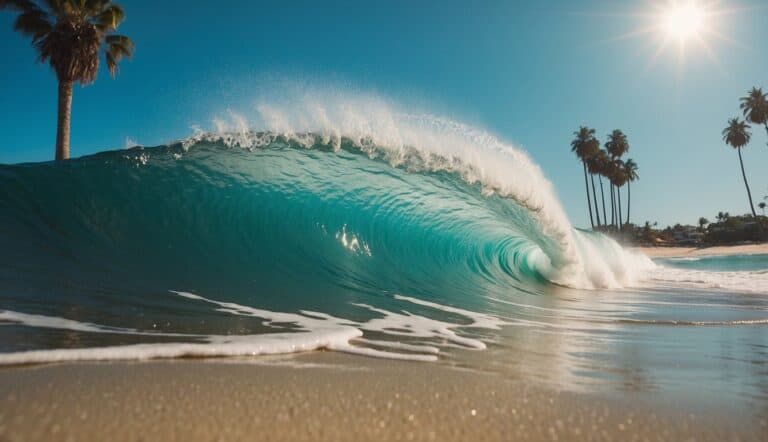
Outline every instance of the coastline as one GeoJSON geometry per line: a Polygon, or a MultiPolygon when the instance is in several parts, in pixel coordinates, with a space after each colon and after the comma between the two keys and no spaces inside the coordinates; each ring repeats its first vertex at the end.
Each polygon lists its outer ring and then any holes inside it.
{"type": "Polygon", "coordinates": [[[364,358],[327,352],[314,352],[283,358],[154,361],[129,363],[77,363],[5,368],[0,371],[0,397],[4,403],[0,418],[0,440],[101,440],[108,434],[112,441],[133,440],[492,440],[756,440],[768,429],[765,415],[742,416],[726,409],[703,411],[656,401],[631,392],[614,395],[563,392],[521,380],[439,364],[428,364],[364,358]]]}
{"type": "Polygon", "coordinates": [[[764,254],[768,254],[768,243],[760,244],[735,245],[731,246],[716,246],[699,248],[695,247],[632,247],[631,250],[639,251],[649,257],[654,258],[700,257],[713,256],[747,255],[764,254]]]}

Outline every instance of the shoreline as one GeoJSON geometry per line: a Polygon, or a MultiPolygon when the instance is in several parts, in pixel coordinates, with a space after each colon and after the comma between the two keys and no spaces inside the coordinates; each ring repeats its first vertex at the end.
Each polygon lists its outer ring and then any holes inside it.
{"type": "Polygon", "coordinates": [[[743,255],[768,254],[768,243],[761,244],[734,245],[728,246],[692,247],[632,247],[629,249],[642,253],[651,258],[667,258],[690,257],[724,256],[743,255]]]}
{"type": "Polygon", "coordinates": [[[756,440],[768,430],[765,415],[744,416],[724,409],[705,411],[657,401],[632,391],[611,395],[566,392],[517,379],[443,365],[372,359],[326,352],[313,352],[286,358],[154,361],[127,363],[75,363],[6,368],[0,369],[0,397],[3,403],[0,419],[0,440],[102,440],[108,433],[111,440],[443,440],[756,440]]]}

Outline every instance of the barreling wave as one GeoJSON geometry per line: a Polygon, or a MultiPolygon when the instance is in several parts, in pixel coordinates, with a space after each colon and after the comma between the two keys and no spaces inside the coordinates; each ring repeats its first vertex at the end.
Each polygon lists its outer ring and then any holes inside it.
{"type": "Polygon", "coordinates": [[[399,111],[382,100],[365,96],[353,98],[324,96],[319,99],[305,98],[294,105],[260,104],[253,123],[243,116],[230,112],[227,120],[215,119],[216,132],[210,133],[199,132],[184,142],[184,147],[204,142],[248,149],[268,148],[277,144],[300,148],[351,152],[361,154],[411,174],[433,175],[441,173],[464,182],[468,187],[457,189],[463,195],[480,192],[483,197],[495,196],[509,201],[507,212],[496,218],[524,238],[524,243],[534,245],[529,249],[519,248],[529,265],[543,278],[553,283],[572,287],[587,288],[621,287],[635,283],[642,274],[652,266],[648,260],[626,252],[608,238],[573,229],[558,200],[552,186],[540,169],[525,153],[483,131],[448,119],[399,111]]]}
{"type": "MultiPolygon", "coordinates": [[[[398,113],[374,103],[329,107],[305,104],[302,111],[260,106],[261,118],[271,130],[254,132],[243,117],[232,116],[233,123],[217,122],[218,132],[197,134],[180,144],[149,149],[109,152],[80,159],[65,165],[52,164],[6,167],[3,171],[8,195],[7,225],[27,226],[44,222],[29,215],[57,219],[57,223],[77,225],[85,245],[100,237],[125,237],[142,230],[141,244],[147,237],[167,238],[161,224],[188,235],[173,247],[205,243],[213,245],[206,253],[233,257],[222,239],[247,249],[273,246],[248,226],[264,226],[303,247],[330,233],[355,252],[385,257],[393,270],[410,267],[408,257],[399,254],[416,252],[438,272],[442,264],[464,261],[467,268],[459,274],[479,275],[502,283],[508,276],[518,280],[542,280],[578,288],[620,287],[634,282],[649,262],[630,254],[606,237],[573,229],[543,173],[526,154],[485,133],[448,120],[398,113]],[[32,187],[43,195],[22,195],[32,187]],[[222,210],[228,219],[219,219],[222,210]]],[[[314,252],[323,263],[327,245],[318,245],[314,252]]]]}
{"type": "MultiPolygon", "coordinates": [[[[397,349],[420,353],[423,359],[434,358],[433,347],[377,338],[406,333],[477,348],[477,341],[455,334],[456,327],[482,328],[470,311],[483,311],[489,299],[507,297],[511,291],[546,295],[554,285],[585,289],[622,287],[636,283],[653,264],[646,258],[626,251],[608,237],[572,228],[543,172],[523,152],[486,133],[446,119],[398,112],[374,100],[328,105],[307,102],[299,109],[261,105],[255,123],[233,114],[213,132],[200,132],[181,142],[163,146],[106,152],[65,162],[0,166],[0,249],[0,275],[5,321],[32,326],[76,330],[91,324],[121,344],[130,344],[143,335],[126,331],[163,329],[163,339],[203,339],[202,343],[148,348],[148,354],[254,354],[265,338],[247,342],[227,340],[219,336],[240,332],[274,334],[275,319],[268,323],[244,323],[241,330],[191,299],[234,301],[241,306],[258,305],[263,312],[297,312],[281,331],[331,331],[317,340],[306,334],[299,343],[271,336],[279,345],[266,352],[297,348],[326,348],[361,351],[348,342],[368,332],[368,352],[397,349]],[[439,307],[452,321],[411,321],[430,316],[399,312],[405,299],[436,303],[410,302],[418,310],[439,307]],[[389,318],[409,318],[398,326],[372,326],[379,314],[389,318]],[[191,294],[186,297],[168,296],[168,290],[191,294]],[[56,322],[66,316],[81,326],[56,322]],[[26,316],[18,311],[34,311],[40,318],[26,316]]],[[[79,358],[94,352],[38,353],[37,358],[79,358]]]]}

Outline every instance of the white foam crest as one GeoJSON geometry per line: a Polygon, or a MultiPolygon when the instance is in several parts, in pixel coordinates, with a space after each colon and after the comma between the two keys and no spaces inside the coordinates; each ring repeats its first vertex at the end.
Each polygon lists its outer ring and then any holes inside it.
{"type": "Polygon", "coordinates": [[[93,333],[134,335],[173,338],[185,338],[194,342],[163,342],[89,348],[38,350],[0,354],[0,365],[5,365],[92,360],[142,360],[160,358],[247,356],[284,354],[324,349],[374,357],[418,361],[436,361],[442,347],[456,347],[479,350],[487,348],[482,341],[457,334],[457,330],[465,328],[481,328],[498,329],[504,322],[490,316],[401,296],[396,299],[463,316],[469,321],[465,324],[440,321],[408,313],[398,313],[363,305],[358,305],[381,315],[363,323],[316,312],[285,313],[259,309],[234,303],[217,301],[188,292],[172,291],[176,295],[192,300],[215,305],[217,311],[235,315],[261,318],[265,326],[279,330],[292,330],[252,335],[199,335],[141,331],[128,328],[110,327],[62,318],[0,310],[0,321],[32,327],[59,329],[93,333]],[[376,332],[389,337],[392,341],[363,338],[364,332],[376,332]]]}
{"type": "Polygon", "coordinates": [[[553,186],[526,153],[484,131],[447,119],[428,114],[416,114],[405,111],[381,98],[369,95],[344,96],[337,93],[313,92],[287,102],[259,102],[252,119],[228,110],[227,120],[217,119],[215,123],[216,131],[205,139],[248,148],[262,147],[277,136],[285,137],[308,147],[314,146],[319,135],[323,143],[340,148],[342,136],[353,141],[360,150],[371,156],[382,157],[393,165],[417,170],[446,171],[458,174],[468,183],[481,185],[485,193],[496,193],[516,200],[530,211],[543,235],[555,241],[556,249],[537,254],[534,261],[540,273],[555,283],[580,288],[619,287],[636,278],[634,269],[619,268],[628,258],[616,260],[599,257],[602,250],[593,248],[585,254],[586,248],[579,245],[572,227],[556,196],[553,186]]]}

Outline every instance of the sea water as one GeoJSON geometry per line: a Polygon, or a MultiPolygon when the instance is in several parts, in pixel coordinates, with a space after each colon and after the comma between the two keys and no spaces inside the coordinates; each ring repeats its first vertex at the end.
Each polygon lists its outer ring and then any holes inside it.
{"type": "Polygon", "coordinates": [[[654,260],[624,249],[605,235],[573,229],[542,170],[522,151],[482,131],[446,119],[398,112],[376,102],[327,107],[313,103],[299,110],[262,105],[259,128],[238,117],[234,123],[218,122],[218,130],[163,146],[105,152],[65,162],[0,166],[0,365],[92,360],[103,361],[190,357],[249,357],[323,350],[470,368],[580,391],[595,390],[676,397],[761,409],[768,403],[768,255],[654,260]]]}

